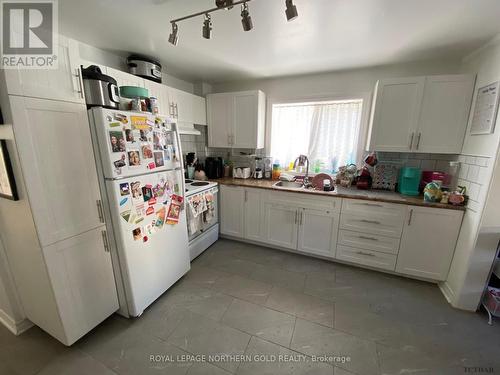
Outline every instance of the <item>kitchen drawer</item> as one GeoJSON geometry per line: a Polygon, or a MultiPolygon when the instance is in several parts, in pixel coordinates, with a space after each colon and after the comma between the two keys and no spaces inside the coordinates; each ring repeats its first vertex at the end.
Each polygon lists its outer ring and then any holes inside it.
{"type": "Polygon", "coordinates": [[[305,193],[292,193],[284,191],[272,191],[268,193],[266,198],[268,202],[274,203],[291,205],[304,208],[327,210],[338,213],[340,212],[342,203],[342,198],[317,195],[305,193]]]}
{"type": "Polygon", "coordinates": [[[340,260],[386,270],[394,271],[395,269],[397,257],[396,255],[378,252],[370,250],[354,248],[340,245],[338,245],[337,248],[336,258],[340,260]]]}
{"type": "Polygon", "coordinates": [[[342,245],[363,249],[392,254],[398,254],[399,250],[400,240],[399,238],[394,238],[372,234],[368,234],[344,230],[340,230],[338,243],[342,245]]]}
{"type": "Polygon", "coordinates": [[[346,214],[342,213],[340,221],[340,229],[385,236],[400,239],[403,227],[404,219],[396,216],[385,216],[381,215],[379,216],[371,214],[346,214]]]}
{"type": "Polygon", "coordinates": [[[355,214],[362,214],[373,215],[376,217],[393,217],[403,221],[406,214],[406,205],[364,200],[344,199],[342,205],[342,213],[355,214]]]}

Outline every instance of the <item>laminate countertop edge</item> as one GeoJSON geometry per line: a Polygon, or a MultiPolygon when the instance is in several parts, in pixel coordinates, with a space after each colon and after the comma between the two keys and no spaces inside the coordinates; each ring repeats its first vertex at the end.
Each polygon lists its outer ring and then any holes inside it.
{"type": "Polygon", "coordinates": [[[452,210],[465,211],[467,207],[461,206],[456,206],[448,204],[425,202],[422,196],[411,197],[402,195],[398,193],[394,192],[378,190],[361,190],[354,188],[345,188],[336,186],[336,190],[332,192],[317,191],[309,189],[300,190],[283,188],[276,188],[272,185],[278,181],[271,180],[239,179],[227,178],[210,180],[221,185],[232,186],[237,186],[270,190],[277,192],[284,191],[282,192],[314,195],[321,196],[374,201],[399,204],[433,208],[449,209],[452,210]]]}

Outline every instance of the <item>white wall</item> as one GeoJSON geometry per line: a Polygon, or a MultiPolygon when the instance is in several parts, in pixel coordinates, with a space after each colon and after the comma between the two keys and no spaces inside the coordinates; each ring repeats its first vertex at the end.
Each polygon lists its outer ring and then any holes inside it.
{"type": "MultiPolygon", "coordinates": [[[[454,257],[448,278],[442,286],[443,291],[452,304],[456,307],[468,310],[476,310],[482,294],[496,251],[496,246],[491,246],[491,233],[483,227],[483,214],[491,209],[490,205],[494,204],[496,197],[500,192],[491,190],[491,182],[500,140],[500,116],[497,116],[494,134],[485,135],[470,135],[470,120],[463,148],[462,160],[479,160],[481,165],[479,170],[482,174],[468,173],[467,183],[474,181],[480,185],[479,191],[474,184],[474,192],[475,198],[469,205],[464,218],[454,257]],[[488,202],[488,210],[485,210],[488,195],[492,197],[488,202]],[[489,237],[486,242],[484,236],[489,237]],[[479,159],[478,156],[486,156],[479,159]]],[[[500,80],[500,37],[497,37],[475,52],[464,59],[463,72],[478,74],[470,118],[472,116],[478,88],[490,83],[500,80]]],[[[488,226],[493,226],[498,218],[498,214],[488,217],[488,226]]],[[[500,227],[500,222],[495,224],[500,227]]]]}

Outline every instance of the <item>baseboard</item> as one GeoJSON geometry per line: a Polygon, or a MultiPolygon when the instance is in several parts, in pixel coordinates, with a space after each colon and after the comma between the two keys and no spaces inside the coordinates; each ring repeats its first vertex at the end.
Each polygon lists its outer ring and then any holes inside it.
{"type": "Polygon", "coordinates": [[[27,319],[25,319],[19,322],[15,322],[6,312],[0,309],[0,322],[16,336],[21,334],[33,326],[33,323],[27,319]]]}
{"type": "Polygon", "coordinates": [[[446,281],[445,281],[438,284],[440,290],[444,296],[447,301],[453,306],[453,304],[455,300],[455,294],[454,292],[446,281]]]}

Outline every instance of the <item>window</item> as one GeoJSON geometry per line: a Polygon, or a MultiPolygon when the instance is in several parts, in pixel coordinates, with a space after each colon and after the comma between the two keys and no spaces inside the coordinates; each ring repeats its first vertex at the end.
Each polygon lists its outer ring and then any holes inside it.
{"type": "Polygon", "coordinates": [[[353,99],[351,100],[344,100],[302,103],[274,104],[272,110],[271,155],[285,166],[292,162],[301,154],[308,155],[312,171],[318,166],[322,172],[334,172],[340,166],[351,163],[356,163],[361,125],[363,99],[353,99]]]}

